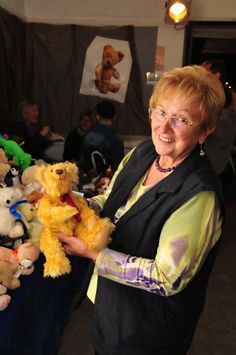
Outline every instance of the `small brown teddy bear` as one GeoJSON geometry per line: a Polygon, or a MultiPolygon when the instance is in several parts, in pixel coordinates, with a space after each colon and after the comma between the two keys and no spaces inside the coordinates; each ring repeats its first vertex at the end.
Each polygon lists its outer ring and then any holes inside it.
{"type": "Polygon", "coordinates": [[[29,242],[27,242],[23,244],[18,248],[14,250],[8,248],[2,247],[0,247],[0,260],[8,262],[13,265],[17,265],[19,274],[26,275],[27,275],[31,274],[34,270],[34,264],[33,264],[37,259],[39,255],[39,249],[29,242]]]}
{"type": "Polygon", "coordinates": [[[105,45],[103,51],[102,63],[101,63],[96,66],[95,75],[96,76],[95,83],[96,87],[101,93],[106,94],[110,91],[111,92],[115,93],[119,91],[120,87],[120,83],[118,82],[112,82],[111,79],[114,78],[117,80],[121,79],[120,78],[120,73],[113,67],[122,60],[124,56],[124,54],[120,51],[115,50],[111,45],[105,45]]]}
{"type": "Polygon", "coordinates": [[[96,214],[94,210],[87,205],[87,201],[77,193],[72,190],[73,186],[78,183],[78,169],[75,164],[68,162],[63,162],[39,167],[36,173],[36,177],[40,182],[45,190],[45,195],[40,199],[37,215],[43,226],[40,235],[40,250],[44,253],[46,260],[44,267],[44,276],[56,277],[71,272],[71,267],[70,262],[65,253],[62,245],[55,233],[61,232],[69,236],[77,236],[84,240],[91,250],[100,250],[107,245],[111,234],[115,227],[108,218],[101,218],[96,214]]]}
{"type": "Polygon", "coordinates": [[[10,289],[15,289],[19,287],[20,287],[20,283],[19,279],[15,276],[15,274],[18,270],[18,266],[14,265],[9,262],[2,260],[0,260],[0,311],[2,311],[7,308],[8,304],[9,304],[11,299],[10,295],[6,294],[7,290],[10,289]]]}

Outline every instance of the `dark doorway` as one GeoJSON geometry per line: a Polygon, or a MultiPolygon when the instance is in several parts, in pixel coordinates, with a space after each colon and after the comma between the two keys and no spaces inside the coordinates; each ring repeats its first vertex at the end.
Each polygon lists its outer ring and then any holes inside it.
{"type": "Polygon", "coordinates": [[[226,81],[235,86],[236,84],[236,22],[197,22],[191,21],[186,29],[186,36],[184,60],[184,65],[191,64],[200,64],[206,60],[211,59],[222,59],[225,61],[227,69],[227,76],[226,81]]]}

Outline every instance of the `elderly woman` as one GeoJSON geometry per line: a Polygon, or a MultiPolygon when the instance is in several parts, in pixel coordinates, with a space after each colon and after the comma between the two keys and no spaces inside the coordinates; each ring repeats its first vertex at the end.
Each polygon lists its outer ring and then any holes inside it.
{"type": "Polygon", "coordinates": [[[44,150],[50,145],[52,141],[61,140],[64,138],[60,135],[52,132],[49,126],[44,126],[40,119],[39,104],[34,100],[28,99],[23,101],[19,104],[19,108],[20,120],[10,122],[7,129],[7,133],[10,139],[14,140],[23,147],[24,151],[31,154],[33,158],[42,158],[44,150]]]}
{"type": "MultiPolygon", "coordinates": [[[[213,263],[222,227],[222,202],[220,185],[217,176],[202,149],[202,145],[210,133],[215,129],[218,115],[224,104],[224,92],[220,81],[202,67],[196,66],[189,66],[174,69],[166,73],[157,84],[151,97],[149,111],[152,133],[152,140],[144,141],[124,158],[114,176],[106,195],[93,197],[93,201],[100,209],[100,214],[111,218],[117,225],[110,245],[99,253],[89,252],[84,244],[80,239],[58,236],[68,254],[85,256],[93,260],[98,278],[95,302],[93,328],[93,344],[97,354],[106,355],[178,355],[186,354],[191,342],[195,328],[203,307],[208,279],[213,263]]],[[[95,285],[91,282],[88,294],[90,298],[95,285]]]]}

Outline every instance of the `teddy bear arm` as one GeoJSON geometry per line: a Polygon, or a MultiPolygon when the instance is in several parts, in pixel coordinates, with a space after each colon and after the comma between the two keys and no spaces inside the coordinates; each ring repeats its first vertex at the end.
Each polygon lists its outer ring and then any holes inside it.
{"type": "Polygon", "coordinates": [[[15,254],[11,251],[11,249],[4,247],[0,247],[0,260],[2,260],[10,263],[15,264],[17,263],[17,259],[15,254]]]}
{"type": "Polygon", "coordinates": [[[0,274],[0,278],[2,282],[2,285],[6,287],[8,289],[15,289],[19,287],[20,286],[20,282],[18,278],[14,277],[14,275],[18,270],[18,266],[16,265],[10,265],[9,263],[9,269],[1,272],[0,274]]]}
{"type": "Polygon", "coordinates": [[[113,77],[117,79],[121,78],[120,77],[120,73],[118,72],[119,71],[114,68],[113,69],[113,77]]]}
{"type": "Polygon", "coordinates": [[[31,264],[38,259],[39,253],[39,249],[34,245],[30,242],[26,242],[19,247],[17,253],[17,257],[20,264],[23,265],[25,261],[26,260],[32,261],[31,262],[31,264]]]}
{"type": "Polygon", "coordinates": [[[100,80],[102,75],[102,66],[103,65],[99,64],[96,66],[95,75],[97,80],[100,80]]]}
{"type": "Polygon", "coordinates": [[[42,199],[38,211],[38,216],[41,221],[45,223],[45,222],[52,221],[54,225],[68,220],[71,218],[78,212],[76,208],[71,206],[54,206],[47,202],[48,201],[42,201],[42,199]]]}
{"type": "Polygon", "coordinates": [[[78,211],[75,207],[70,206],[62,207],[64,206],[60,206],[56,207],[53,207],[51,211],[51,216],[55,223],[65,222],[69,220],[75,215],[79,212],[78,211]]]}

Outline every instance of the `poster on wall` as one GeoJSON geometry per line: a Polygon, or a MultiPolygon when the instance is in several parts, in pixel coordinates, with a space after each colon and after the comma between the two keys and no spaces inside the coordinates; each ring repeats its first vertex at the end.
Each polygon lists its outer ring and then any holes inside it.
{"type": "Polygon", "coordinates": [[[155,71],[164,71],[165,55],[165,47],[163,46],[157,46],[156,50],[155,65],[155,71]]]}
{"type": "Polygon", "coordinates": [[[96,36],[88,48],[86,53],[81,84],[80,93],[86,95],[91,95],[114,100],[124,104],[132,65],[132,58],[128,41],[114,39],[96,36]]]}

